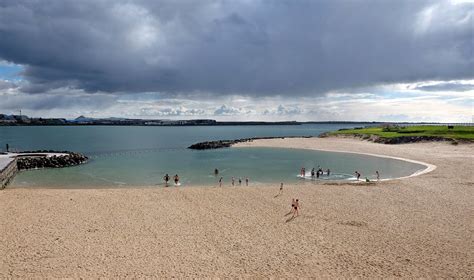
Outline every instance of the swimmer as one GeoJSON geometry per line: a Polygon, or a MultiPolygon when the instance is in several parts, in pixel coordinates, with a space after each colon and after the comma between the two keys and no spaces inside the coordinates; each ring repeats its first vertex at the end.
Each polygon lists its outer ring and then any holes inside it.
{"type": "Polygon", "coordinates": [[[216,168],[215,167],[214,174],[216,177],[219,173],[219,170],[216,168]]]}
{"type": "Polygon", "coordinates": [[[176,185],[180,184],[179,183],[179,177],[177,173],[174,177],[175,186],[176,185]]]}
{"type": "Polygon", "coordinates": [[[163,178],[164,182],[165,180],[165,185],[168,185],[168,181],[170,180],[170,177],[167,173],[163,178]]]}
{"type": "Polygon", "coordinates": [[[380,180],[380,176],[379,171],[376,171],[376,177],[378,181],[380,180]]]}
{"type": "Polygon", "coordinates": [[[248,186],[249,180],[249,178],[247,176],[245,180],[246,182],[246,186],[248,186]]]}

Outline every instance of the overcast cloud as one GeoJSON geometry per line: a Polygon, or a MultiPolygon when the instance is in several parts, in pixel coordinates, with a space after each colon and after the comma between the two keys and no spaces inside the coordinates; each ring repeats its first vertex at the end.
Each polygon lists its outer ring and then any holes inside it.
{"type": "Polygon", "coordinates": [[[0,6],[0,57],[7,61],[25,65],[24,76],[31,84],[24,90],[41,93],[48,89],[67,86],[83,89],[89,92],[132,92],[155,91],[170,93],[196,91],[211,92],[217,94],[242,94],[259,95],[323,93],[330,90],[384,83],[430,80],[448,80],[472,78],[474,69],[472,24],[473,16],[472,4],[452,4],[448,1],[268,1],[136,1],[56,0],[46,1],[2,0],[0,6]]]}
{"type": "MultiPolygon", "coordinates": [[[[189,107],[180,103],[173,107],[154,108],[157,104],[138,107],[130,115],[187,116],[213,115],[230,116],[242,114],[253,116],[257,112],[272,118],[276,115],[296,116],[312,112],[294,99],[327,97],[334,93],[353,94],[387,85],[439,80],[438,84],[420,85],[414,90],[430,92],[439,91],[471,92],[473,88],[474,70],[473,3],[458,1],[401,0],[327,1],[303,0],[299,1],[263,0],[222,1],[214,0],[165,1],[153,0],[122,1],[118,0],[55,0],[43,1],[21,0],[0,0],[0,62],[20,68],[19,81],[2,74],[0,65],[0,110],[10,109],[16,106],[35,109],[81,107],[93,111],[97,107],[124,106],[116,103],[122,95],[135,102],[134,95],[140,96],[145,93],[157,93],[155,101],[186,97],[213,103],[206,110],[195,104],[189,107]],[[252,106],[266,98],[281,98],[273,103],[252,106]],[[240,103],[235,96],[248,97],[253,103],[240,103]],[[234,103],[210,102],[217,98],[227,98],[234,103]],[[44,95],[44,99],[32,97],[28,95],[44,95]]],[[[326,112],[326,116],[340,116],[340,114],[326,112]]],[[[407,114],[393,113],[395,119],[407,114]]]]}

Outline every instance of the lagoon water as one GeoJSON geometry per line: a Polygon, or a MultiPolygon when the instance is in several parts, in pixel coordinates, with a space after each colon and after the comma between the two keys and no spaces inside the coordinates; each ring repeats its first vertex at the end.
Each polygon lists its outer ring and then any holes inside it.
{"type": "Polygon", "coordinates": [[[302,165],[309,172],[312,167],[331,168],[331,176],[322,176],[321,180],[352,179],[353,170],[358,170],[371,179],[375,170],[380,170],[382,179],[407,176],[425,167],[422,165],[391,159],[352,154],[290,149],[262,148],[232,148],[200,151],[190,150],[185,148],[196,142],[212,140],[264,136],[299,136],[318,135],[323,132],[352,126],[347,124],[315,124],[288,126],[201,126],[179,127],[89,126],[0,127],[0,147],[4,147],[7,142],[11,148],[21,150],[35,150],[39,149],[66,150],[84,153],[91,159],[88,163],[80,166],[58,169],[45,169],[20,172],[10,187],[101,187],[158,186],[163,186],[161,179],[166,172],[171,176],[179,174],[182,185],[216,185],[218,179],[213,174],[214,168],[218,168],[228,186],[231,177],[240,178],[249,177],[252,184],[285,182],[289,183],[301,180],[297,176],[302,165]]]}

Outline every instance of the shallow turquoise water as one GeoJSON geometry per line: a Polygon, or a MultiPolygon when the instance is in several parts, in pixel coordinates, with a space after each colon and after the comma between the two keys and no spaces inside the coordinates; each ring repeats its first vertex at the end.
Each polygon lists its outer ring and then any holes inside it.
{"type": "Polygon", "coordinates": [[[376,170],[380,170],[382,178],[389,178],[407,176],[425,167],[419,165],[402,161],[361,155],[290,149],[260,148],[236,148],[200,151],[185,149],[191,144],[199,141],[261,136],[306,135],[317,135],[322,132],[347,126],[347,124],[334,125],[270,126],[188,127],[100,127],[96,126],[84,127],[0,127],[0,146],[9,143],[11,147],[24,150],[31,149],[43,149],[70,150],[84,153],[90,157],[89,163],[79,166],[60,169],[46,169],[21,172],[10,187],[30,187],[39,186],[62,187],[83,187],[87,186],[100,187],[108,186],[121,187],[146,185],[155,186],[163,186],[161,179],[166,172],[171,176],[179,174],[182,185],[208,185],[217,184],[218,177],[213,176],[213,169],[218,167],[226,185],[230,185],[231,177],[235,177],[238,185],[238,178],[249,177],[251,184],[267,182],[295,182],[301,179],[296,176],[303,165],[309,173],[311,168],[321,166],[324,170],[331,168],[331,176],[322,176],[320,180],[337,179],[350,179],[355,170],[372,179],[376,170]]]}

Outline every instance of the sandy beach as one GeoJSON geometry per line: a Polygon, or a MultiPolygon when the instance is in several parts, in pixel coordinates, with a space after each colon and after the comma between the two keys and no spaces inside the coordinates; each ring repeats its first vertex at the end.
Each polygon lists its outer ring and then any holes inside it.
{"type": "Polygon", "coordinates": [[[370,184],[360,183],[317,184],[303,181],[293,185],[286,185],[282,195],[277,195],[279,186],[239,187],[208,187],[105,189],[18,189],[7,188],[0,192],[0,278],[70,278],[209,277],[229,277],[260,278],[265,277],[358,278],[473,278],[474,272],[474,174],[474,144],[425,143],[386,145],[346,138],[294,138],[262,140],[236,145],[315,149],[375,154],[425,162],[437,167],[433,171],[419,176],[370,184]],[[288,215],[292,198],[299,198],[301,202],[300,216],[293,219],[288,215]]]}

